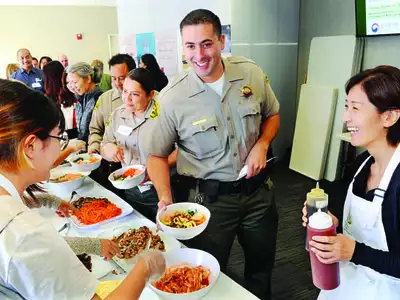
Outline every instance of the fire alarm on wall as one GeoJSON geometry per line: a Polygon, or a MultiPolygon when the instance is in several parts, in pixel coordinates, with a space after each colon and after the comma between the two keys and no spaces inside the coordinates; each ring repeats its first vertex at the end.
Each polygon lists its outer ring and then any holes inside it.
{"type": "Polygon", "coordinates": [[[76,36],[77,40],[82,40],[83,36],[83,34],[81,33],[77,33],[76,36]]]}

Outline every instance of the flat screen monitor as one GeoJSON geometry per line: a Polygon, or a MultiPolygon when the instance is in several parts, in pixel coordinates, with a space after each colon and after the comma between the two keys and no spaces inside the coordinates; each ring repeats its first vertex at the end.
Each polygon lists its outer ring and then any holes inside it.
{"type": "Polygon", "coordinates": [[[356,26],[357,36],[364,36],[393,35],[400,34],[400,0],[355,0],[356,6],[356,26]]]}

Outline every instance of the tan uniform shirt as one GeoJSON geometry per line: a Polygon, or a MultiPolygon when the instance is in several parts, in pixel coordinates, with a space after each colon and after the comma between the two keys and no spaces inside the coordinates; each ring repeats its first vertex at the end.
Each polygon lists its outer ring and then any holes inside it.
{"type": "Polygon", "coordinates": [[[147,163],[148,153],[141,144],[141,140],[147,135],[151,134],[153,128],[156,124],[155,119],[159,114],[159,103],[155,100],[151,100],[145,112],[142,116],[136,116],[130,111],[125,109],[123,105],[117,108],[112,114],[109,121],[107,122],[103,142],[106,143],[110,142],[123,147],[124,149],[124,155],[125,165],[139,164],[144,165],[147,163]]]}
{"type": "Polygon", "coordinates": [[[270,86],[268,79],[254,62],[244,57],[231,57],[223,60],[225,71],[225,76],[222,97],[200,79],[193,70],[188,70],[179,75],[160,95],[160,116],[157,120],[158,125],[154,128],[154,132],[146,138],[145,143],[149,153],[158,156],[167,157],[170,153],[171,146],[176,142],[178,146],[177,170],[179,174],[204,179],[213,179],[223,181],[235,181],[250,151],[260,136],[262,123],[269,117],[279,112],[279,104],[270,86]],[[247,93],[243,93],[241,89],[248,85],[247,93]]]}
{"type": "Polygon", "coordinates": [[[120,93],[117,89],[112,89],[102,94],[99,98],[95,106],[89,128],[90,132],[88,143],[89,143],[89,151],[94,151],[100,152],[100,144],[103,139],[105,129],[105,125],[111,114],[115,109],[122,105],[122,101],[120,93]]]}

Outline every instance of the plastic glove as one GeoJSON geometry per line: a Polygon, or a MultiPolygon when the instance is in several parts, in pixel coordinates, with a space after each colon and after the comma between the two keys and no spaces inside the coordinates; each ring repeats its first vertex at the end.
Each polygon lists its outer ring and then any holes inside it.
{"type": "Polygon", "coordinates": [[[166,264],[164,256],[161,251],[155,250],[151,250],[143,252],[139,255],[139,260],[142,260],[147,270],[147,278],[144,279],[148,282],[151,278],[151,281],[156,281],[160,276],[164,274],[166,268],[166,264]]]}

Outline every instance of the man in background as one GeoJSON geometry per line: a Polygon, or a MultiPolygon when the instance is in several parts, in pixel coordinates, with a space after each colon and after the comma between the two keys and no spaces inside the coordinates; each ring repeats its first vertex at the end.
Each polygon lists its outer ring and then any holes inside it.
{"type": "Polygon", "coordinates": [[[68,61],[68,57],[64,54],[60,54],[58,57],[58,59],[64,67],[64,68],[68,67],[69,63],[68,61]]]}
{"type": "MultiPolygon", "coordinates": [[[[88,143],[88,149],[89,153],[100,153],[100,145],[103,139],[106,124],[112,113],[115,109],[123,104],[121,97],[124,81],[130,71],[136,68],[135,60],[129,54],[117,54],[108,61],[113,88],[100,96],[95,106],[89,128],[90,132],[88,143]]],[[[109,189],[121,196],[124,197],[123,191],[115,189],[108,180],[108,175],[115,170],[121,168],[121,164],[109,162],[103,160],[100,168],[91,173],[91,177],[99,183],[109,189]]]]}
{"type": "Polygon", "coordinates": [[[39,63],[36,57],[33,57],[32,60],[32,64],[34,68],[39,69],[39,63]]]}
{"type": "Polygon", "coordinates": [[[10,78],[20,81],[24,83],[30,87],[36,90],[43,92],[43,74],[41,70],[34,67],[32,63],[32,58],[31,54],[29,50],[25,48],[22,48],[17,51],[17,59],[20,65],[20,69],[10,76],[10,78]]]}

